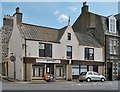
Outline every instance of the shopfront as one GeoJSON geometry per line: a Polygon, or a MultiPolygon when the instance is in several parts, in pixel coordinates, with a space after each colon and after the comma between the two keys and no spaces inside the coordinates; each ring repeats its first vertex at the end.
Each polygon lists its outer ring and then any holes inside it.
{"type": "Polygon", "coordinates": [[[99,73],[101,74],[105,73],[101,70],[104,70],[104,63],[102,62],[86,61],[78,61],[80,60],[76,61],[73,60],[72,63],[72,78],[74,79],[78,79],[81,72],[94,71],[99,73]]]}
{"type": "Polygon", "coordinates": [[[38,80],[42,79],[43,80],[45,76],[45,75],[50,74],[51,74],[55,75],[56,79],[66,79],[66,75],[67,69],[66,71],[66,66],[68,63],[68,61],[67,60],[63,60],[49,59],[45,59],[31,58],[28,57],[26,58],[24,63],[28,65],[28,63],[29,65],[29,67],[32,66],[28,69],[27,69],[28,67],[28,66],[24,68],[26,69],[26,70],[25,73],[26,77],[27,75],[26,79],[27,78],[31,75],[31,77],[32,75],[31,80],[38,80]],[[28,77],[28,74],[30,75],[28,77]],[[31,72],[30,71],[30,70],[31,69],[31,72]]]}

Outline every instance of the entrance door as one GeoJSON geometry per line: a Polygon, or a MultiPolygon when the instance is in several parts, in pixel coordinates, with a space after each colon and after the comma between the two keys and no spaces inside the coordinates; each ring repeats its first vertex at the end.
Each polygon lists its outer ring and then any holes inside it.
{"type": "Polygon", "coordinates": [[[112,63],[110,62],[108,63],[107,64],[107,79],[111,81],[112,79],[112,63]]]}
{"type": "Polygon", "coordinates": [[[63,77],[63,67],[57,67],[56,70],[56,77],[63,77]]]}

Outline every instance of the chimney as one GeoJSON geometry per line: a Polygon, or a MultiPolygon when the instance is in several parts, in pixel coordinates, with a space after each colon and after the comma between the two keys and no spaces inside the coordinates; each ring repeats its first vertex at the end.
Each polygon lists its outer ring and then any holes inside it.
{"type": "Polygon", "coordinates": [[[89,6],[85,4],[88,2],[84,1],[86,2],[83,2],[83,6],[81,10],[82,12],[83,13],[89,12],[88,11],[89,6]]]}
{"type": "Polygon", "coordinates": [[[19,13],[19,7],[16,8],[16,13],[19,13]]]}
{"type": "Polygon", "coordinates": [[[23,24],[22,23],[22,13],[20,13],[20,8],[18,7],[17,6],[15,14],[13,14],[13,17],[16,17],[16,23],[19,25],[23,24]]]}
{"type": "Polygon", "coordinates": [[[13,17],[9,15],[4,15],[3,21],[3,25],[6,26],[13,26],[13,17]]]}

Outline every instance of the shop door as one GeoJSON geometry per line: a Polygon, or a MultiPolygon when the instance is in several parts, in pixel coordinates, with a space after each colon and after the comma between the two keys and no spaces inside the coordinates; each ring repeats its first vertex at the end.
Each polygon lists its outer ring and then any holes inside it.
{"type": "Polygon", "coordinates": [[[63,77],[63,68],[61,67],[57,67],[56,70],[56,77],[63,77]]]}

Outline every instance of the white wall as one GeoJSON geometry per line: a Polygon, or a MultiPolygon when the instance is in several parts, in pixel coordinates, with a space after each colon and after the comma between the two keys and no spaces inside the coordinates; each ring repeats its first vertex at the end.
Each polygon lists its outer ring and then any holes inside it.
{"type": "MultiPolygon", "coordinates": [[[[16,64],[16,68],[15,66],[16,74],[16,79],[21,80],[23,79],[23,65],[22,50],[22,42],[23,40],[20,33],[16,24],[16,16],[14,16],[14,26],[12,32],[12,33],[9,44],[9,56],[10,58],[12,52],[13,54],[16,58],[16,62],[15,60],[16,64]]],[[[9,58],[8,65],[8,76],[14,78],[14,66],[13,62],[9,61],[11,60],[9,58]]]]}
{"type": "Polygon", "coordinates": [[[61,53],[61,56],[65,58],[63,59],[67,59],[66,54],[67,49],[67,45],[73,46],[72,47],[72,59],[79,59],[78,52],[79,54],[78,48],[79,50],[79,44],[78,46],[79,43],[77,38],[73,30],[70,26],[68,26],[60,41],[61,43],[61,47],[60,45],[61,49],[60,47],[60,52],[56,52],[56,54],[59,53],[61,53]],[[67,40],[67,34],[70,33],[71,33],[71,40],[67,40]]]}
{"type": "Polygon", "coordinates": [[[26,47],[27,57],[39,57],[39,41],[35,41],[27,40],[26,43],[26,47]]]}
{"type": "MultiPolygon", "coordinates": [[[[67,45],[73,46],[72,47],[72,59],[75,60],[85,60],[84,58],[85,56],[83,55],[85,55],[84,51],[85,53],[85,47],[90,48],[94,48],[94,60],[97,61],[103,61],[102,54],[103,54],[102,49],[103,48],[98,48],[86,46],[79,46],[79,43],[77,38],[76,37],[76,36],[73,31],[71,27],[67,27],[66,31],[65,32],[60,41],[60,43],[43,42],[40,43],[47,43],[52,44],[52,58],[57,59],[67,59],[66,54],[67,49],[67,45]],[[71,33],[71,40],[67,40],[67,33],[71,33]]],[[[36,41],[28,40],[26,41],[27,47],[27,57],[39,57],[39,42],[41,41],[36,41]]]]}

